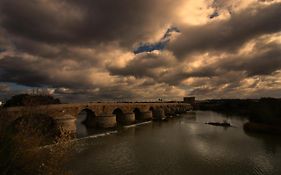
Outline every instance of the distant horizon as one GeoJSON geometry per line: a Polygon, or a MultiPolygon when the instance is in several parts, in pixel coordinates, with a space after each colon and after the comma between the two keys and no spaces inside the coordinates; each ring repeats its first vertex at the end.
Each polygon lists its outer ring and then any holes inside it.
{"type": "MultiPolygon", "coordinates": [[[[52,95],[54,94],[35,94],[29,93],[31,94],[25,93],[21,94],[14,94],[17,95],[25,95],[23,94],[38,96],[52,96],[55,98],[58,98],[62,104],[81,103],[112,103],[110,102],[117,103],[148,103],[153,102],[151,103],[159,102],[164,102],[162,103],[169,102],[183,102],[185,97],[183,97],[180,99],[165,99],[161,98],[156,99],[146,99],[140,100],[142,99],[136,100],[138,99],[133,100],[127,99],[114,99],[110,100],[106,99],[100,99],[85,101],[66,101],[62,100],[58,97],[54,96],[52,95]],[[162,100],[160,101],[159,99],[160,99],[162,100]]],[[[249,98],[210,98],[200,99],[196,98],[196,96],[185,96],[188,97],[195,97],[195,102],[196,101],[200,101],[217,100],[251,100],[270,99],[275,99],[280,100],[281,98],[281,97],[267,97],[249,98]]],[[[11,97],[4,99],[0,99],[0,102],[4,102],[9,99],[13,96],[9,96],[11,97]]]]}

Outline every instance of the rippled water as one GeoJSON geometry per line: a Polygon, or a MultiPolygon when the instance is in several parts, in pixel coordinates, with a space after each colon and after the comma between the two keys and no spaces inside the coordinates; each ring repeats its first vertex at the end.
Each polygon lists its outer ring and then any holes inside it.
{"type": "Polygon", "coordinates": [[[199,175],[212,174],[226,174],[230,175],[249,174],[281,175],[281,138],[276,136],[252,134],[248,134],[243,131],[243,124],[247,120],[237,117],[229,117],[213,112],[203,112],[199,111],[195,113],[191,112],[180,117],[172,119],[167,122],[155,122],[145,125],[126,129],[118,130],[118,133],[103,137],[84,139],[78,142],[75,154],[67,166],[74,174],[81,175],[105,175],[114,174],[118,175],[131,174],[147,175],[151,174],[155,175],[166,174],[184,175],[189,174],[199,175]],[[221,121],[226,120],[236,127],[231,128],[227,128],[212,126],[204,124],[205,122],[216,121],[223,122],[221,121]]]}

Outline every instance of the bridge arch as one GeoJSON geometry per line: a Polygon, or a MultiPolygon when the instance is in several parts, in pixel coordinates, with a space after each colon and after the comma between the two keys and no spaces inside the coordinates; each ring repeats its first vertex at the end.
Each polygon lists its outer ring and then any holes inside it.
{"type": "Polygon", "coordinates": [[[85,109],[80,110],[77,117],[77,122],[80,123],[84,124],[88,126],[92,126],[94,124],[90,123],[93,122],[96,117],[96,115],[94,111],[88,108],[83,108],[85,109]]]}
{"type": "Polygon", "coordinates": [[[141,111],[139,108],[134,108],[133,112],[135,115],[136,122],[137,121],[141,121],[142,116],[141,111]]]}
{"type": "Polygon", "coordinates": [[[80,110],[77,115],[76,124],[76,136],[79,137],[83,137],[89,135],[88,128],[95,127],[96,125],[96,115],[94,111],[90,109],[86,108],[85,108],[81,110],[80,110]]]}
{"type": "Polygon", "coordinates": [[[125,115],[124,114],[123,110],[119,108],[117,108],[113,110],[112,114],[116,115],[116,120],[118,125],[123,124],[125,115]]]}
{"type": "Polygon", "coordinates": [[[157,113],[156,115],[156,109],[158,109],[152,106],[150,106],[149,111],[153,112],[152,113],[152,119],[156,118],[157,113]]]}

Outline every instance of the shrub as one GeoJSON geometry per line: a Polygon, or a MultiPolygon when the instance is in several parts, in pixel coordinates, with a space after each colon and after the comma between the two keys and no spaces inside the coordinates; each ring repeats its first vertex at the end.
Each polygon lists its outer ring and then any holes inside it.
{"type": "Polygon", "coordinates": [[[34,95],[24,94],[20,94],[12,97],[8,100],[6,102],[4,105],[4,107],[8,107],[25,106],[29,106],[42,105],[59,104],[60,104],[60,100],[53,97],[49,95],[34,95]]]}

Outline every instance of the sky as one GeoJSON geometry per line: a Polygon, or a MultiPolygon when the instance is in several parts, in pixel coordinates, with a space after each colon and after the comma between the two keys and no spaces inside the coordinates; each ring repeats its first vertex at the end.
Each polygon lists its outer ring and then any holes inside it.
{"type": "Polygon", "coordinates": [[[199,99],[222,98],[240,98],[281,97],[281,0],[132,0],[60,0],[0,0],[0,99],[7,98],[12,95],[20,93],[29,93],[39,88],[65,101],[72,102],[110,100],[126,100],[147,101],[161,99],[168,100],[179,100],[186,96],[194,96],[199,99]]]}

